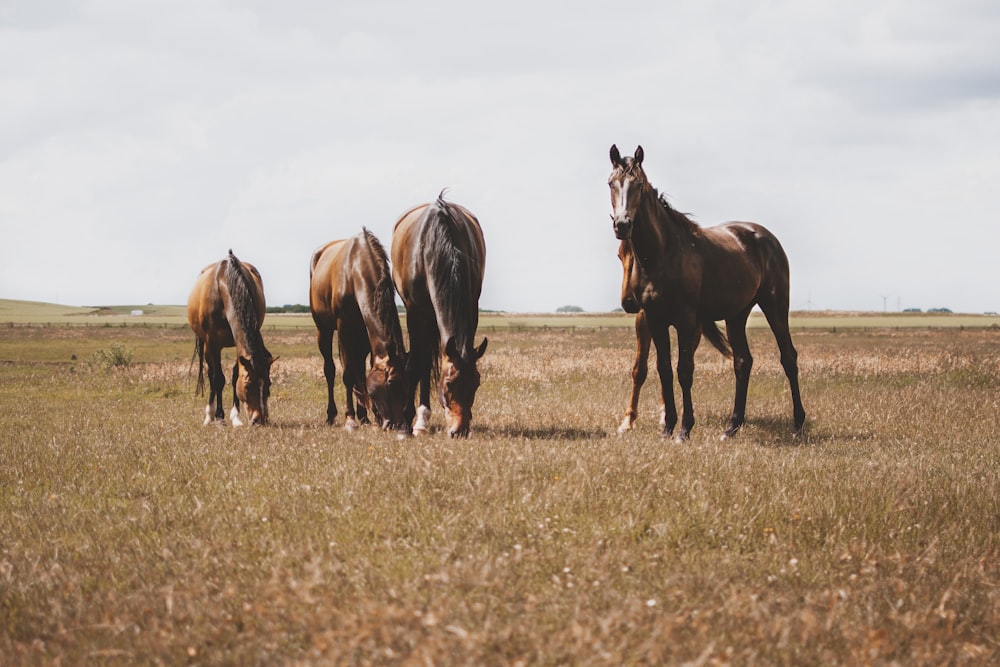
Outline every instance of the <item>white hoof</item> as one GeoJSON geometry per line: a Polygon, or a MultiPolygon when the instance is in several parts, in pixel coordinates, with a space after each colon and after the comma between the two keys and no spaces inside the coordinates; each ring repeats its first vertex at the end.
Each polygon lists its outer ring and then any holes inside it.
{"type": "Polygon", "coordinates": [[[625,434],[633,429],[633,423],[627,416],[619,426],[617,430],[619,434],[625,434]]]}
{"type": "Polygon", "coordinates": [[[344,429],[349,432],[353,432],[358,426],[358,421],[354,418],[346,418],[344,425],[344,429]]]}
{"type": "Polygon", "coordinates": [[[213,415],[212,406],[210,405],[206,405],[205,412],[205,419],[202,425],[210,425],[213,421],[213,415]]]}
{"type": "Polygon", "coordinates": [[[413,434],[418,435],[427,432],[431,411],[429,407],[421,405],[417,409],[417,413],[416,420],[413,427],[413,434]]]}
{"type": "Polygon", "coordinates": [[[234,427],[244,426],[243,422],[240,418],[238,409],[234,406],[230,412],[230,419],[234,427]]]}

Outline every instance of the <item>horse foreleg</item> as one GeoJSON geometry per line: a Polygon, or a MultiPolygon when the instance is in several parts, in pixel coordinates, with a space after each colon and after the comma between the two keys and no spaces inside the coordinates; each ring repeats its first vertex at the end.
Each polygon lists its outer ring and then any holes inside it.
{"type": "MultiPolygon", "coordinates": [[[[239,399],[237,391],[237,385],[239,370],[239,361],[237,360],[234,364],[232,375],[233,401],[233,406],[230,412],[230,419],[234,427],[241,426],[243,425],[243,421],[239,418],[239,399]]],[[[220,412],[221,410],[221,392],[220,394],[220,412]]]]}
{"type": "Polygon", "coordinates": [[[411,399],[408,403],[404,412],[404,421],[408,424],[413,424],[410,432],[414,435],[421,435],[427,431],[430,414],[429,400],[430,392],[431,360],[431,351],[429,346],[432,336],[428,334],[429,327],[415,315],[411,318],[408,310],[408,320],[410,340],[410,351],[407,363],[407,371],[411,395],[411,399]],[[414,410],[412,398],[415,394],[418,398],[418,407],[414,410]]]}
{"type": "Polygon", "coordinates": [[[678,327],[678,352],[677,373],[682,395],[682,408],[681,427],[676,437],[676,442],[682,442],[688,440],[695,421],[692,397],[692,390],[694,371],[694,354],[701,339],[701,332],[698,324],[690,324],[678,327]]]}
{"type": "Polygon", "coordinates": [[[640,311],[635,318],[635,329],[637,345],[636,354],[631,374],[632,380],[632,386],[627,409],[623,420],[618,428],[620,434],[631,430],[638,414],[638,405],[641,389],[647,377],[648,371],[648,358],[650,342],[650,334],[646,321],[644,311],[640,311]]]}
{"type": "Polygon", "coordinates": [[[668,326],[664,326],[650,331],[653,343],[656,349],[656,365],[661,387],[661,411],[660,424],[663,429],[662,433],[666,438],[672,435],[678,420],[678,415],[674,399],[673,376],[671,365],[671,346],[668,326]]]}
{"type": "Polygon", "coordinates": [[[355,351],[359,341],[354,340],[346,341],[342,330],[341,335],[341,359],[343,366],[343,380],[346,392],[345,423],[345,429],[352,430],[361,424],[368,423],[366,407],[367,396],[364,386],[364,358],[355,351]]]}
{"type": "Polygon", "coordinates": [[[729,425],[721,438],[726,439],[734,436],[745,422],[745,411],[751,370],[753,365],[753,358],[750,351],[746,334],[746,321],[749,316],[750,308],[737,316],[726,320],[727,335],[733,355],[733,367],[736,385],[735,389],[734,406],[729,425]]]}
{"type": "Polygon", "coordinates": [[[431,413],[430,404],[430,368],[420,377],[419,388],[419,399],[413,431],[415,435],[424,433],[428,430],[431,413]]]}
{"type": "Polygon", "coordinates": [[[224,421],[225,415],[223,407],[223,392],[226,384],[225,375],[221,366],[221,350],[206,349],[205,354],[206,365],[208,366],[209,384],[209,396],[205,411],[205,424],[224,421]]]}

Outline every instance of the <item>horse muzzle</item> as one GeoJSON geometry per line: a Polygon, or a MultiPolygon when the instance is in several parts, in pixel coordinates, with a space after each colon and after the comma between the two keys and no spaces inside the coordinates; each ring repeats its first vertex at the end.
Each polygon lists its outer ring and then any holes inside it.
{"type": "Polygon", "coordinates": [[[613,225],[615,235],[618,240],[628,240],[631,236],[633,224],[631,220],[627,218],[619,218],[614,220],[613,225]]]}

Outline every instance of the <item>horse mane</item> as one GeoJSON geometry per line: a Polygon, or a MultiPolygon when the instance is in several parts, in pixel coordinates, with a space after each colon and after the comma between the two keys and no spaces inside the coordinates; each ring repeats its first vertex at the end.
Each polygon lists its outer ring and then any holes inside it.
{"type": "MultiPolygon", "coordinates": [[[[459,224],[459,215],[454,206],[446,201],[443,189],[428,211],[428,224],[425,229],[425,243],[429,251],[426,256],[431,258],[429,269],[435,284],[442,290],[439,304],[452,324],[456,324],[455,343],[461,355],[472,346],[472,333],[464,324],[470,321],[472,312],[470,259],[468,253],[462,249],[457,241],[459,224]]],[[[434,369],[438,366],[439,345],[431,347],[434,351],[434,369]]]]}
{"type": "Polygon", "coordinates": [[[702,236],[702,228],[695,221],[691,219],[690,214],[683,213],[673,208],[664,194],[653,188],[653,192],[659,204],[665,211],[670,219],[680,226],[682,230],[694,236],[698,237],[702,236]]]}
{"type": "Polygon", "coordinates": [[[236,322],[242,331],[243,337],[252,362],[255,367],[264,363],[271,356],[264,345],[260,332],[261,322],[258,315],[258,307],[256,291],[247,275],[247,270],[230,248],[226,264],[225,275],[226,284],[231,298],[231,303],[236,322]]]}
{"type": "Polygon", "coordinates": [[[378,274],[375,289],[375,299],[374,304],[379,321],[389,330],[385,333],[391,338],[388,342],[395,346],[397,353],[402,354],[405,349],[402,332],[395,300],[395,290],[389,266],[389,259],[384,247],[379,240],[367,227],[362,227],[363,236],[370,251],[374,256],[374,263],[377,268],[378,274]]]}

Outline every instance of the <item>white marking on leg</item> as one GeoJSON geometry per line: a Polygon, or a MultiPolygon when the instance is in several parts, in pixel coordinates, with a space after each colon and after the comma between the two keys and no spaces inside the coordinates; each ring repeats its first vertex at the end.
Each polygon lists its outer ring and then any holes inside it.
{"type": "Polygon", "coordinates": [[[430,407],[421,404],[417,409],[417,418],[413,428],[414,435],[425,433],[428,429],[428,424],[431,413],[430,407]]]}
{"type": "Polygon", "coordinates": [[[349,417],[345,419],[344,429],[352,433],[358,426],[358,421],[353,417],[349,417]]]}
{"type": "Polygon", "coordinates": [[[626,416],[623,420],[618,428],[618,433],[623,434],[633,429],[633,424],[632,420],[630,416],[626,416]]]}
{"type": "Polygon", "coordinates": [[[211,403],[206,405],[205,412],[205,419],[202,425],[208,425],[212,423],[213,419],[213,414],[212,407],[211,403]]]}
{"type": "Polygon", "coordinates": [[[238,408],[234,405],[230,412],[230,417],[233,427],[243,426],[243,422],[240,418],[238,408]]]}

